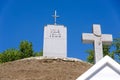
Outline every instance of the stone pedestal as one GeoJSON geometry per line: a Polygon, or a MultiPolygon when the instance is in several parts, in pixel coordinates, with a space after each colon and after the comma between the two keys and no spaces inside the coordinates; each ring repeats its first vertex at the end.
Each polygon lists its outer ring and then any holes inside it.
{"type": "Polygon", "coordinates": [[[65,27],[62,25],[48,25],[44,27],[44,37],[43,52],[43,56],[54,57],[67,57],[67,31],[66,27],[65,27]]]}

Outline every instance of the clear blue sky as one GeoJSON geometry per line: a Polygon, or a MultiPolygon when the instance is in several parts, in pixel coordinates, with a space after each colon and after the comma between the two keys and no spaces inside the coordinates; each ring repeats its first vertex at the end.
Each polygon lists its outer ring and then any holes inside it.
{"type": "Polygon", "coordinates": [[[92,45],[87,44],[83,44],[81,40],[81,35],[83,32],[86,33],[91,33],[92,31],[92,25],[95,24],[100,24],[102,29],[102,33],[107,34],[112,34],[114,38],[119,37],[120,27],[120,1],[118,0],[0,0],[0,52],[10,48],[18,48],[19,43],[23,40],[27,40],[33,43],[33,47],[35,51],[39,51],[42,50],[43,46],[43,30],[45,25],[54,23],[54,21],[51,15],[54,14],[54,10],[57,10],[58,15],[60,15],[60,19],[57,19],[58,24],[61,24],[66,26],[68,30],[68,57],[72,57],[77,58],[84,60],[86,60],[87,54],[85,51],[93,48],[92,45]]]}

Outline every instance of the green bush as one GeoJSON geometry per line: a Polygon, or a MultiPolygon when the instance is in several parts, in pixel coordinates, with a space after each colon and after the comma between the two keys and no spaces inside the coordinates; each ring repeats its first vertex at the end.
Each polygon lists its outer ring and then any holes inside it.
{"type": "Polygon", "coordinates": [[[7,49],[9,50],[5,50],[1,55],[0,53],[0,62],[3,63],[5,62],[17,60],[21,58],[21,54],[18,50],[14,49],[7,49]]]}
{"type": "Polygon", "coordinates": [[[1,53],[0,54],[0,63],[9,62],[7,61],[12,61],[25,58],[30,57],[34,56],[32,57],[37,56],[42,56],[43,55],[43,51],[39,52],[34,52],[33,50],[32,43],[27,41],[21,41],[19,47],[19,49],[8,49],[4,51],[1,53]]]}
{"type": "Polygon", "coordinates": [[[25,58],[30,57],[34,55],[33,52],[32,43],[27,41],[21,41],[20,45],[19,46],[19,50],[22,54],[21,58],[25,58]]]}
{"type": "Polygon", "coordinates": [[[43,56],[43,51],[39,52],[36,52],[34,56],[43,56]]]}
{"type": "Polygon", "coordinates": [[[0,63],[2,63],[1,59],[2,55],[2,53],[0,53],[0,63]]]}

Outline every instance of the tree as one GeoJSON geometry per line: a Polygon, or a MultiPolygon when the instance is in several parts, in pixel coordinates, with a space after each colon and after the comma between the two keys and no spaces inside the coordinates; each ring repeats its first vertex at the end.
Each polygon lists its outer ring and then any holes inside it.
{"type": "Polygon", "coordinates": [[[1,57],[2,59],[2,53],[0,53],[0,63],[2,63],[1,57]]]}
{"type": "Polygon", "coordinates": [[[20,46],[19,44],[19,49],[22,54],[21,58],[24,58],[33,56],[33,52],[32,43],[27,41],[21,41],[20,46]]]}
{"type": "Polygon", "coordinates": [[[5,62],[17,60],[21,58],[21,52],[20,54],[19,50],[15,49],[8,49],[4,51],[0,54],[0,62],[3,63],[5,62]]]}
{"type": "Polygon", "coordinates": [[[110,57],[114,59],[114,52],[112,50],[110,53],[110,50],[112,46],[113,45],[103,45],[103,56],[109,55],[110,57]]]}
{"type": "Polygon", "coordinates": [[[42,56],[43,55],[43,51],[42,50],[39,52],[34,52],[33,50],[32,43],[27,41],[21,41],[19,47],[19,49],[13,49],[15,48],[9,49],[8,49],[0,53],[0,63],[9,62],[7,61],[12,61],[24,58],[38,56],[42,56]]]}
{"type": "Polygon", "coordinates": [[[94,50],[90,49],[90,50],[85,51],[89,54],[87,58],[87,61],[93,64],[94,62],[94,50]]]}
{"type": "Polygon", "coordinates": [[[43,51],[42,50],[39,52],[35,52],[35,54],[33,55],[38,56],[43,56],[43,51]]]}
{"type": "MultiPolygon", "coordinates": [[[[115,53],[111,52],[110,51],[111,46],[105,45],[103,45],[103,56],[108,55],[112,57],[113,58],[114,58],[114,54],[115,53]]],[[[85,51],[89,54],[87,58],[87,61],[93,64],[94,62],[94,57],[95,53],[94,55],[94,50],[90,49],[90,50],[85,51]]]]}
{"type": "Polygon", "coordinates": [[[118,60],[119,63],[120,61],[120,38],[116,38],[115,40],[114,38],[113,45],[115,50],[114,51],[115,56],[116,60],[118,60]]]}

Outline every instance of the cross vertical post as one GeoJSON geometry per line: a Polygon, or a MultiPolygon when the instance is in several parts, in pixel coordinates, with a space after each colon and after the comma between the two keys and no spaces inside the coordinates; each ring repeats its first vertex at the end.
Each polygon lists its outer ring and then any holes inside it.
{"type": "Polygon", "coordinates": [[[60,16],[57,16],[57,14],[56,9],[54,15],[51,16],[54,18],[54,23],[56,26],[56,19],[60,16]]]}

